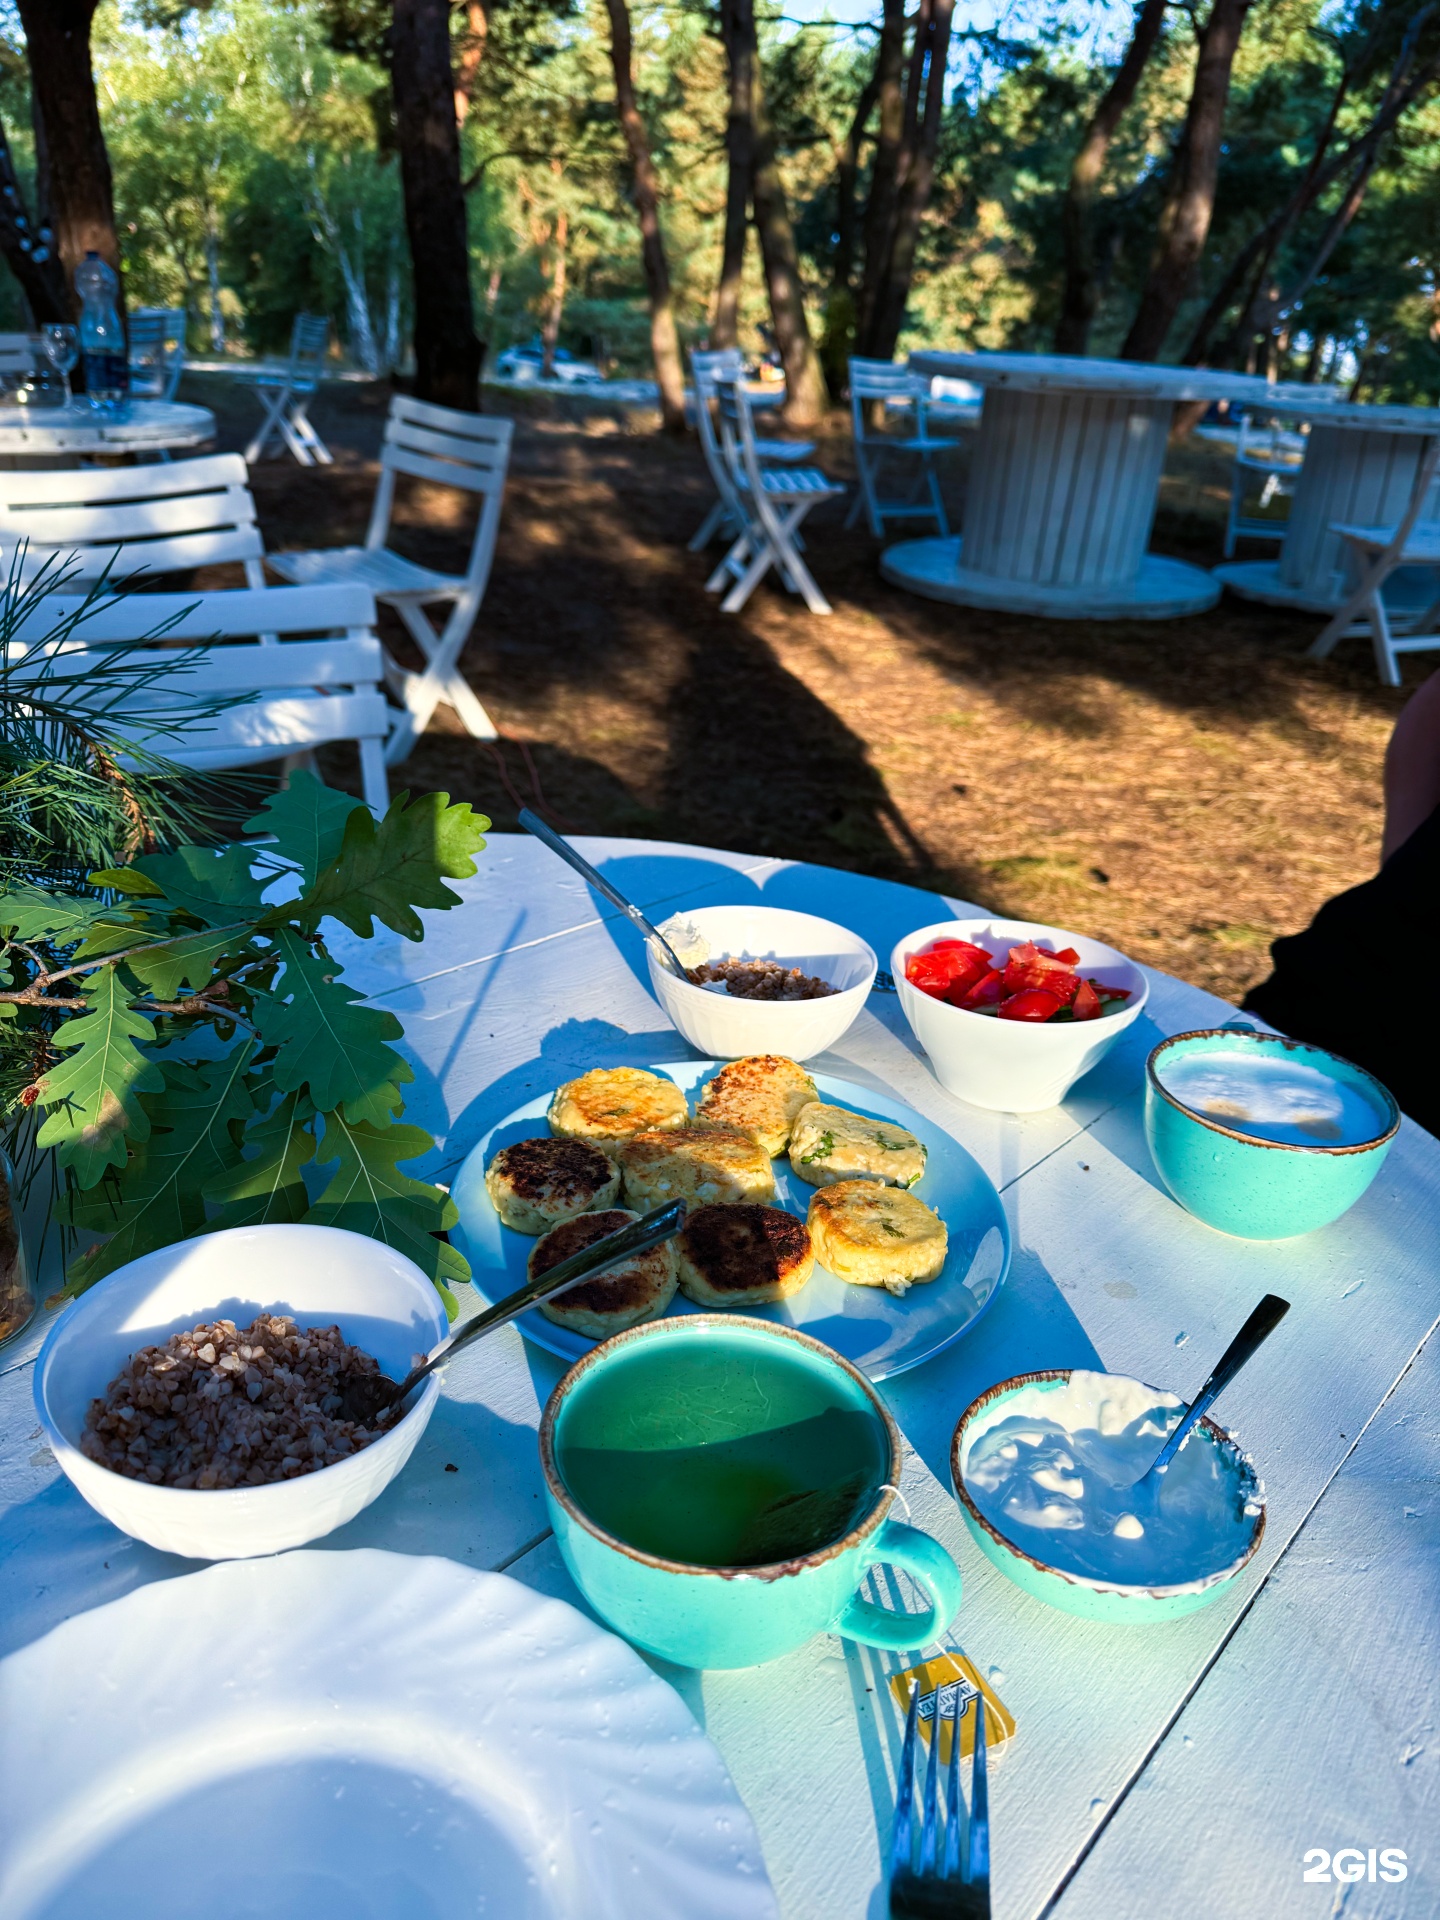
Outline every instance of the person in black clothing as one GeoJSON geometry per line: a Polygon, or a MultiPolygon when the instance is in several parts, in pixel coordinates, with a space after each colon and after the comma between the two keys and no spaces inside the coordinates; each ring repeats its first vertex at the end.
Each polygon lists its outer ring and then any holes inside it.
{"type": "Polygon", "coordinates": [[[1274,972],[1246,996],[1243,1006],[1289,1036],[1325,1047],[1368,1069],[1389,1088],[1404,1113],[1434,1134],[1440,1135],[1440,1046],[1430,984],[1440,953],[1440,674],[1436,672],[1417,690],[1400,714],[1387,751],[1384,775],[1386,817],[1378,875],[1324,903],[1305,932],[1275,940],[1271,949],[1274,972]],[[1415,984],[1407,987],[1406,973],[1414,970],[1415,984]]]}

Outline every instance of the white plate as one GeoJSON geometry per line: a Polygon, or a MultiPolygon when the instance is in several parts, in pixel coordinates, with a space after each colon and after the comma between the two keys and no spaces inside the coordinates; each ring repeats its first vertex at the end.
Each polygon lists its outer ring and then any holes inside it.
{"type": "MultiPolygon", "coordinates": [[[[840,1281],[818,1264],[806,1287],[786,1301],[745,1311],[801,1330],[831,1347],[876,1381],[902,1372],[932,1357],[971,1327],[999,1291],[1011,1261],[1008,1225],[996,1189],[976,1162],[953,1138],[898,1099],[844,1080],[815,1074],[816,1085],[825,1101],[904,1125],[928,1147],[927,1172],[915,1192],[945,1220],[950,1248],[942,1276],[896,1297],[882,1288],[861,1287],[840,1281]]],[[[548,1131],[545,1120],[551,1094],[528,1102],[494,1126],[465,1160],[450,1189],[461,1219],[451,1236],[470,1260],[477,1296],[488,1305],[523,1285],[533,1239],[502,1226],[484,1187],[484,1166],[501,1147],[548,1131]]],[[[531,1310],[515,1323],[535,1343],[570,1361],[580,1358],[597,1344],[531,1310]]],[[[815,1189],[794,1175],[785,1156],[775,1161],[776,1204],[804,1218],[815,1189]]],[[[721,1062],[688,1060],[651,1069],[674,1080],[693,1101],[721,1062]]],[[[699,1311],[678,1293],[670,1313],[699,1311]]]]}
{"type": "Polygon", "coordinates": [[[63,1625],[0,1664],[0,1912],[9,1920],[473,1920],[632,1920],[641,1913],[705,1920],[774,1920],[777,1910],[752,1825],[719,1757],[676,1694],[625,1644],[562,1602],[541,1597],[505,1575],[472,1572],[446,1560],[367,1551],[302,1551],[157,1582],[63,1625]]]}

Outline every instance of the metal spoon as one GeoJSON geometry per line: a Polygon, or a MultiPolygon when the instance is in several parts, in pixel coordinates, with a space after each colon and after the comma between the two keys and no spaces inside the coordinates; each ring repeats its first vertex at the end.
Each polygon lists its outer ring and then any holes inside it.
{"type": "Polygon", "coordinates": [[[692,984],[688,971],[666,939],[636,906],[593,867],[561,836],[529,809],[522,809],[518,816],[519,825],[540,840],[563,859],[605,898],[627,915],[648,941],[657,943],[661,963],[676,976],[692,984]]]}
{"type": "Polygon", "coordinates": [[[676,1201],[596,1242],[533,1279],[487,1309],[441,1345],[398,1384],[384,1375],[351,1377],[342,1384],[340,1417],[368,1427],[388,1406],[401,1403],[426,1375],[461,1349],[513,1318],[539,1301],[551,1297],[581,1279],[599,1274],[669,1239],[683,1227],[687,1210],[684,1201],[676,1201]]]}
{"type": "Polygon", "coordinates": [[[1252,1312],[1243,1326],[1227,1348],[1179,1423],[1167,1439],[1146,1473],[1135,1484],[1135,1489],[1157,1496],[1160,1481],[1196,1423],[1279,1324],[1289,1310],[1290,1302],[1268,1293],[1252,1312]]]}

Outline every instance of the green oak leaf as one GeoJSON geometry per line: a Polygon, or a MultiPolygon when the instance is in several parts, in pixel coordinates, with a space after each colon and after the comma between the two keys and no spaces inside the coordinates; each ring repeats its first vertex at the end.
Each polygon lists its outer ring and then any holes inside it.
{"type": "Polygon", "coordinates": [[[187,911],[208,926],[216,927],[259,917],[265,911],[261,896],[265,882],[251,873],[256,851],[242,844],[232,843],[217,852],[207,848],[183,845],[172,853],[144,855],[134,863],[138,871],[157,882],[171,906],[187,911]]]}
{"type": "Polygon", "coordinates": [[[277,1086],[286,1093],[306,1086],[317,1108],[325,1113],[342,1106],[349,1121],[367,1120],[383,1128],[402,1100],[398,1087],[414,1078],[410,1065],[386,1042],[403,1036],[403,1027],[393,1014],[363,1005],[354,990],[332,979],[333,962],[326,963],[292,930],[281,926],[272,937],[285,968],[275,991],[253,995],[254,1019],[266,1044],[278,1049],[272,1070],[277,1086]]]}
{"type": "Polygon", "coordinates": [[[209,1224],[207,1230],[262,1224],[298,1222],[305,1217],[310,1201],[301,1170],[314,1159],[315,1141],[310,1126],[316,1114],[313,1104],[302,1091],[287,1093],[269,1113],[251,1120],[241,1144],[249,1157],[205,1182],[204,1197],[222,1210],[209,1224]]]}
{"type": "Polygon", "coordinates": [[[108,1167],[125,1165],[128,1147],[145,1142],[151,1124],[138,1096],[164,1086],[160,1068],[138,1049],[155,1038],[151,1022],[135,1012],[113,966],[104,966],[86,980],[81,988],[92,1010],[70,1019],[54,1033],[53,1046],[68,1051],[69,1057],[42,1077],[37,1086],[47,1114],[36,1140],[41,1148],[54,1146],[61,1166],[72,1170],[81,1189],[93,1187],[108,1167]]]}
{"type": "Polygon", "coordinates": [[[442,883],[445,878],[469,878],[476,870],[472,855],[484,846],[483,832],[491,823],[463,803],[450,805],[444,793],[430,793],[411,803],[402,792],[378,824],[367,808],[356,808],[347,819],[340,854],[296,903],[282,910],[285,918],[297,918],[311,929],[326,915],[336,918],[361,937],[373,937],[375,919],[414,942],[423,939],[423,927],[414,910],[418,907],[446,908],[460,903],[460,897],[442,883]]]}
{"type": "Polygon", "coordinates": [[[435,1237],[439,1231],[458,1223],[458,1212],[450,1198],[435,1187],[399,1172],[398,1163],[418,1158],[433,1148],[433,1138],[421,1128],[403,1123],[381,1127],[350,1123],[333,1111],[324,1115],[324,1134],[315,1159],[323,1165],[338,1161],[337,1169],[305,1218],[309,1223],[343,1228],[376,1238],[414,1261],[431,1277],[452,1317],[459,1308],[446,1282],[469,1280],[470,1267],[458,1250],[435,1237]]]}
{"type": "Polygon", "coordinates": [[[186,933],[146,951],[131,954],[125,964],[159,1001],[177,1000],[182,984],[196,990],[210,983],[220,956],[243,940],[243,935],[231,930],[208,930],[186,933]]]}
{"type": "Polygon", "coordinates": [[[349,815],[364,803],[327,787],[302,768],[291,773],[288,786],[270,795],[254,818],[245,823],[245,832],[251,835],[274,835],[274,852],[298,865],[305,886],[312,886],[320,873],[333,864],[339,856],[349,815]]]}
{"type": "Polygon", "coordinates": [[[143,1097],[150,1124],[149,1140],[136,1151],[115,1182],[106,1182],[93,1192],[71,1196],[62,1205],[62,1217],[78,1229],[110,1235],[103,1246],[90,1249],[69,1265],[65,1293],[78,1293],[109,1272],[144,1253],[199,1233],[206,1225],[205,1189],[239,1163],[238,1128],[254,1111],[245,1076],[255,1049],[248,1041],[218,1061],[162,1062],[163,1088],[143,1097]]]}
{"type": "Polygon", "coordinates": [[[28,943],[46,939],[57,946],[66,946],[81,938],[98,922],[113,914],[113,909],[97,899],[54,892],[33,885],[14,888],[0,899],[0,929],[6,936],[28,943]]]}

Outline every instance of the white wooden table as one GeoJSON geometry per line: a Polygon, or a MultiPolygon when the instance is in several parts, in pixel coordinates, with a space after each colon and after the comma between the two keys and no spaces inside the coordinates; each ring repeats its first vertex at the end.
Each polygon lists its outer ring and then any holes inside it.
{"type": "MultiPolygon", "coordinates": [[[[1433,438],[1440,433],[1440,411],[1433,407],[1378,405],[1331,401],[1291,385],[1263,403],[1265,411],[1309,420],[1310,426],[1280,553],[1268,559],[1227,563],[1213,570],[1213,578],[1245,598],[1322,614],[1335,610],[1347,591],[1342,540],[1330,530],[1336,521],[1371,526],[1396,525],[1408,507],[1420,461],[1433,438]]],[[[1430,520],[1440,515],[1439,482],[1423,516],[1430,520]]]]}
{"type": "Polygon", "coordinates": [[[963,538],[908,540],[884,551],[880,571],[892,583],[934,600],[1062,618],[1161,618],[1203,611],[1215,603],[1220,591],[1206,570],[1147,552],[1174,405],[1186,401],[1257,402],[1272,390],[1258,377],[1206,370],[1074,357],[1003,353],[921,352],[911,356],[910,367],[924,375],[966,380],[984,387],[984,399],[968,484],[963,538]]]}
{"type": "MultiPolygon", "coordinates": [[[[1146,1015],[1061,1109],[1018,1119],[959,1104],[931,1078],[891,997],[877,996],[821,1070],[889,1086],[970,1148],[1003,1192],[1017,1251],[995,1308],[947,1354],[882,1388],[910,1444],[903,1488],[914,1517],[958,1557],[966,1594],[949,1638],[989,1673],[1019,1726],[992,1773],[996,1920],[1056,1914],[1063,1920],[1272,1920],[1286,1915],[1431,1920],[1440,1899],[1440,1341],[1424,1347],[1440,1309],[1440,1144],[1406,1122],[1383,1174],[1355,1210],[1327,1231],[1289,1244],[1254,1245],[1211,1234],[1160,1192],[1140,1134],[1140,1067],[1157,1036],[1226,1017],[1222,1002],[1156,974],[1146,1015]],[[1102,1364],[1189,1392],[1267,1288],[1295,1308],[1221,1409],[1262,1465],[1270,1515],[1261,1554],[1232,1591],[1202,1612],[1151,1630],[1083,1623],[1027,1598],[981,1557],[962,1529],[946,1478],[954,1419],[979,1390],[1024,1368],[1102,1364]],[[1304,1885],[1305,1849],[1404,1848],[1405,1884],[1304,1885]]],[[[351,982],[400,1015],[417,1072],[408,1111],[439,1138],[433,1170],[443,1179],[495,1119],[562,1078],[600,1063],[660,1063],[686,1052],[649,995],[638,939],[535,841],[496,835],[451,914],[428,914],[425,944],[334,936],[351,982]]],[[[721,1749],[757,1825],[786,1920],[880,1920],[900,1725],[883,1680],[904,1662],[823,1637],[783,1661],[752,1671],[699,1674],[664,1668],[721,1749]]],[[[561,1364],[507,1328],[451,1363],[440,1404],[410,1466],[373,1507],[323,1545],[445,1554],[576,1600],[546,1528],[534,1433],[561,1364]]],[[[40,1324],[0,1356],[0,1654],[148,1580],[185,1577],[194,1567],[125,1539],[82,1504],[43,1445],[29,1397],[40,1324]]],[[[824,914],[860,930],[884,957],[901,934],[966,904],[825,869],[663,843],[591,839],[581,849],[649,912],[754,899],[824,914]]]]}
{"type": "Polygon", "coordinates": [[[27,460],[42,458],[128,454],[145,457],[196,447],[215,438],[215,416],[208,408],[176,402],[133,399],[120,414],[101,414],[81,398],[65,408],[0,407],[0,458],[27,460]]]}

